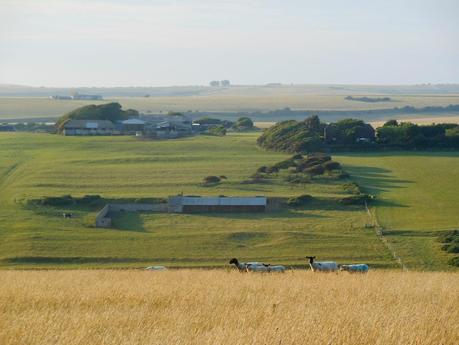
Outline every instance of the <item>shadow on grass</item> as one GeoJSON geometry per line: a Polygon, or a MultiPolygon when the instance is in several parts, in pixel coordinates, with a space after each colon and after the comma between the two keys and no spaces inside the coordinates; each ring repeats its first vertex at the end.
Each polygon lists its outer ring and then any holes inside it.
{"type": "Polygon", "coordinates": [[[429,237],[427,238],[438,237],[441,233],[441,231],[428,231],[408,230],[383,230],[384,237],[385,236],[391,236],[412,237],[429,237]]]}
{"type": "Polygon", "coordinates": [[[414,183],[413,181],[409,180],[395,178],[391,173],[393,172],[388,169],[377,167],[363,166],[347,165],[345,168],[347,172],[351,175],[351,179],[357,182],[364,190],[366,192],[376,195],[384,191],[396,188],[406,188],[408,184],[414,183]]]}
{"type": "Polygon", "coordinates": [[[119,230],[130,231],[143,232],[145,231],[143,219],[141,218],[141,214],[138,212],[126,212],[120,211],[122,212],[117,212],[110,214],[112,221],[112,229],[119,230]]]}
{"type": "Polygon", "coordinates": [[[300,211],[306,210],[303,208],[299,208],[295,209],[287,209],[276,211],[245,213],[206,213],[193,213],[189,215],[197,215],[205,217],[214,218],[239,219],[250,219],[254,220],[273,219],[280,219],[284,218],[297,219],[301,218],[305,219],[309,218],[315,218],[319,219],[324,218],[330,218],[324,215],[310,214],[305,213],[300,211]]]}

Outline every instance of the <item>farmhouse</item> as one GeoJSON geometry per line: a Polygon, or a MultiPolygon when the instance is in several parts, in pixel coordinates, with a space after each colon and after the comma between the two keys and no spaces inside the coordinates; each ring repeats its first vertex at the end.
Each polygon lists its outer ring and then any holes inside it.
{"type": "Polygon", "coordinates": [[[115,134],[115,128],[114,124],[110,121],[106,120],[67,120],[63,126],[62,134],[66,136],[94,135],[110,135],[115,134]]]}
{"type": "Polygon", "coordinates": [[[210,197],[188,196],[174,196],[169,198],[168,202],[169,206],[169,212],[180,213],[219,212],[265,212],[267,204],[267,197],[210,197]]]}

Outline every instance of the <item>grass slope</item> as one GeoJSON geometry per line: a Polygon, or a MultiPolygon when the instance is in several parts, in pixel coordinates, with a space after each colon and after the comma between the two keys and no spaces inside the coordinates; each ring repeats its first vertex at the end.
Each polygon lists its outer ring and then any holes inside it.
{"type": "Polygon", "coordinates": [[[440,250],[440,245],[437,241],[438,231],[459,228],[459,213],[457,208],[459,204],[459,152],[394,152],[390,153],[376,153],[345,155],[336,156],[336,159],[346,164],[346,170],[350,172],[355,180],[366,187],[367,191],[377,195],[379,200],[376,204],[377,217],[380,225],[384,227],[386,236],[409,268],[442,268],[450,256],[440,250]]]}
{"type": "Polygon", "coordinates": [[[164,196],[180,193],[199,195],[256,195],[291,196],[307,193],[322,197],[341,196],[344,190],[333,182],[323,181],[300,187],[278,181],[262,184],[242,184],[259,166],[276,163],[286,155],[259,150],[255,144],[256,134],[236,134],[221,138],[205,136],[167,141],[143,141],[127,137],[66,137],[38,134],[0,134],[0,185],[2,192],[0,196],[0,265],[21,267],[66,266],[141,265],[149,263],[164,263],[172,265],[205,265],[224,264],[232,256],[291,264],[305,264],[303,256],[310,253],[325,259],[335,259],[341,261],[365,261],[375,266],[391,267],[395,265],[388,252],[371,230],[363,229],[368,219],[362,207],[340,206],[318,201],[302,209],[263,214],[240,214],[222,215],[120,214],[115,219],[116,229],[96,229],[92,227],[95,210],[80,208],[23,207],[24,200],[45,196],[97,194],[113,198],[164,196]],[[226,175],[229,179],[217,187],[204,187],[199,184],[206,175],[226,175]],[[63,219],[61,214],[66,211],[74,212],[75,218],[63,219]]]}

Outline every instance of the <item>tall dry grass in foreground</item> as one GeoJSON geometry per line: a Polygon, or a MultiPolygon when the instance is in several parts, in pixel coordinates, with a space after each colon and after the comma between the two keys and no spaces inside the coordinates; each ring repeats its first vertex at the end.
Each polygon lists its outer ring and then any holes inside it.
{"type": "Polygon", "coordinates": [[[163,272],[130,271],[3,271],[0,275],[0,344],[86,344],[328,344],[459,344],[459,273],[423,273],[371,272],[367,275],[331,274],[314,274],[303,271],[290,272],[285,274],[240,274],[236,272],[184,270],[163,272]]]}

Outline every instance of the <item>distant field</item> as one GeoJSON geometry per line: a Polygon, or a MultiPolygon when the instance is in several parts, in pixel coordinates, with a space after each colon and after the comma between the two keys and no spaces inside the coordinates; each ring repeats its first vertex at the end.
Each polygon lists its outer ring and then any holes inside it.
{"type": "MultiPolygon", "coordinates": [[[[28,199],[46,196],[97,194],[112,198],[162,197],[183,192],[190,195],[246,195],[293,196],[306,193],[321,198],[339,197],[346,194],[339,182],[321,180],[298,187],[279,180],[260,184],[243,184],[259,166],[273,164],[287,155],[260,150],[255,144],[257,133],[234,134],[223,137],[202,136],[168,141],[146,141],[128,137],[64,137],[55,135],[4,133],[0,135],[0,203],[0,265],[11,267],[66,267],[139,266],[156,263],[180,266],[223,265],[231,256],[297,265],[304,264],[304,256],[311,253],[321,258],[345,261],[365,261],[376,267],[397,267],[390,253],[376,237],[373,229],[364,229],[370,218],[361,206],[342,206],[318,200],[306,207],[264,214],[198,215],[120,214],[115,217],[115,229],[96,229],[92,227],[96,210],[80,208],[27,207],[23,205],[28,199]],[[202,187],[199,182],[207,175],[224,175],[229,178],[217,187],[202,187]],[[62,219],[61,212],[73,212],[76,218],[62,219]]],[[[436,241],[437,231],[457,228],[459,221],[457,209],[459,195],[456,182],[459,178],[459,154],[454,152],[434,153],[390,153],[342,154],[336,156],[353,178],[371,193],[377,195],[376,212],[380,225],[386,229],[388,238],[410,269],[452,269],[447,263],[448,257],[436,241]]]]}
{"type": "MultiPolygon", "coordinates": [[[[52,100],[44,97],[40,98],[23,97],[0,97],[0,119],[57,117],[82,105],[114,101],[121,103],[123,107],[136,109],[144,113],[156,113],[172,111],[199,111],[213,112],[266,111],[289,107],[293,110],[356,110],[379,109],[409,106],[419,107],[432,106],[447,106],[451,104],[459,104],[459,94],[434,94],[428,95],[399,94],[391,96],[392,102],[369,103],[345,100],[346,91],[341,94],[331,93],[320,93],[299,89],[280,88],[276,89],[264,88],[246,88],[232,88],[228,90],[187,96],[154,96],[148,98],[142,97],[108,97],[103,101],[52,100]]],[[[369,94],[373,97],[385,96],[376,94],[369,94]]]]}
{"type": "Polygon", "coordinates": [[[374,271],[367,275],[331,274],[317,274],[301,271],[290,272],[283,274],[241,274],[236,272],[193,270],[158,272],[105,270],[101,271],[4,271],[0,276],[0,344],[5,345],[23,344],[28,345],[61,344],[72,345],[101,344],[109,345],[136,344],[142,345],[183,344],[209,345],[220,344],[242,345],[251,344],[329,344],[394,345],[399,344],[456,345],[459,338],[459,273],[437,273],[374,271]]]}
{"type": "MultiPolygon", "coordinates": [[[[422,125],[429,125],[433,123],[454,123],[459,124],[459,116],[453,116],[455,115],[447,116],[442,116],[441,115],[434,117],[414,117],[398,118],[396,116],[392,118],[403,122],[410,122],[422,125]]],[[[264,121],[262,122],[255,122],[255,126],[262,129],[268,128],[275,124],[275,122],[264,121]]],[[[387,120],[383,121],[370,121],[369,123],[375,128],[382,127],[387,120]]]]}

